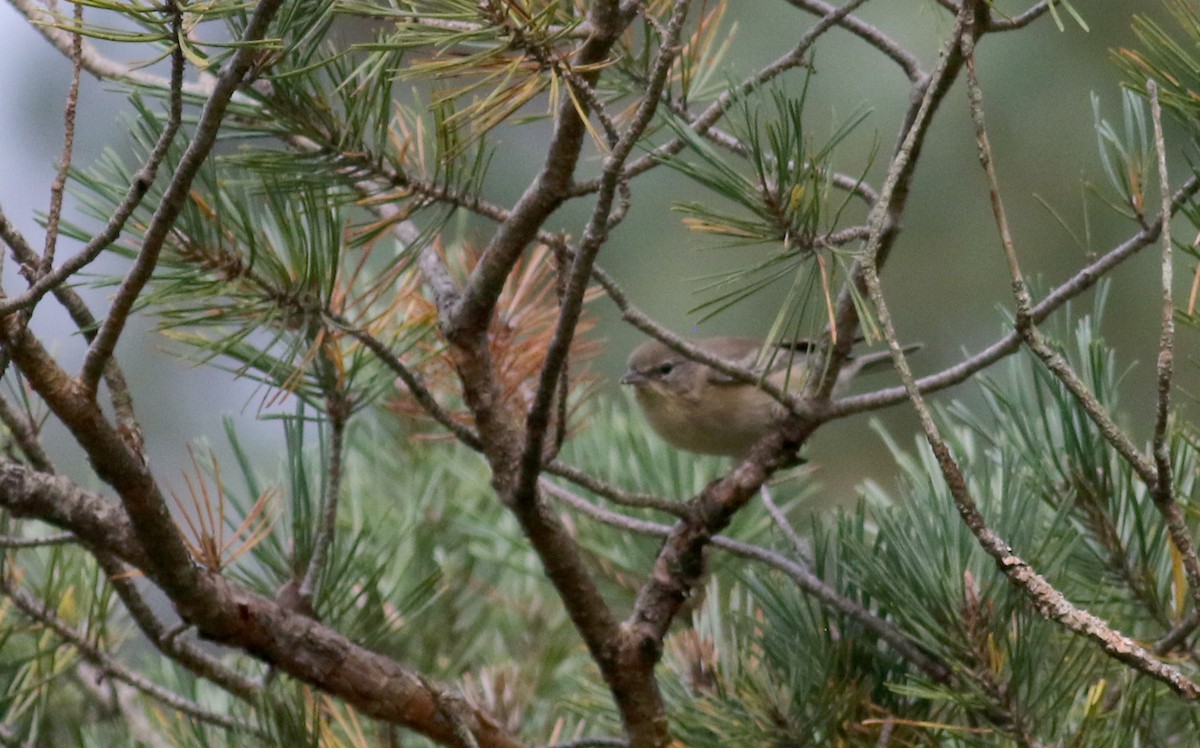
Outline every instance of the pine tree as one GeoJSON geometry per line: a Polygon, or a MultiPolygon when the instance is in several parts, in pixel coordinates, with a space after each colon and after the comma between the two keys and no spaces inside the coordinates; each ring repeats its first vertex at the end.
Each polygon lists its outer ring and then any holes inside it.
{"type": "MultiPolygon", "coordinates": [[[[1133,18],[1138,45],[1112,55],[1127,84],[1115,125],[1095,96],[1098,161],[1110,183],[1089,190],[1125,231],[1054,284],[1037,278],[1006,210],[987,65],[976,48],[1043,28],[1087,28],[1087,18],[1065,0],[1042,0],[1010,13],[982,0],[910,3],[938,28],[938,49],[908,48],[899,30],[868,22],[864,0],[746,4],[681,0],[359,0],[49,4],[9,0],[72,68],[61,160],[37,241],[0,211],[0,238],[12,260],[0,306],[3,454],[0,458],[0,742],[25,746],[447,745],[452,746],[1190,746],[1200,734],[1200,557],[1196,551],[1198,437],[1178,382],[1196,313],[1197,271],[1188,299],[1176,299],[1174,269],[1198,253],[1171,230],[1200,223],[1200,177],[1167,161],[1198,138],[1200,11],[1192,0],[1165,0],[1170,19],[1133,18]],[[965,158],[993,211],[995,233],[963,238],[966,257],[1002,259],[1012,291],[997,339],[920,378],[880,274],[897,260],[919,165],[952,140],[936,128],[959,105],[980,166],[965,158]],[[605,269],[627,221],[663,173],[691,241],[728,250],[729,268],[706,283],[693,318],[705,320],[784,288],[762,333],[772,344],[810,338],[809,375],[780,387],[750,367],[714,358],[645,312],[622,275],[605,269]],[[734,462],[676,451],[650,432],[633,404],[601,386],[600,305],[611,301],[625,323],[781,403],[778,427],[734,462]],[[197,434],[181,476],[156,469],[121,342],[138,314],[155,321],[162,344],[218,381],[256,381],[260,413],[284,434],[281,460],[264,459],[238,420],[227,420],[223,458],[197,434]],[[1142,434],[1119,403],[1129,359],[1104,339],[1113,269],[1158,252],[1160,275],[1136,290],[1159,299],[1153,412],[1142,434]],[[824,425],[845,419],[888,446],[900,476],[894,486],[864,479],[854,506],[812,512],[823,491],[806,455],[824,425]],[[881,125],[848,93],[835,120],[814,102],[824,73],[817,56],[850,46],[885,60],[908,107],[895,125],[881,125]],[[87,118],[78,92],[86,75],[128,92],[126,139],[94,163],[76,163],[73,133],[87,118]],[[793,46],[740,79],[728,64],[738,19],[758,12],[796,26],[793,46]],[[858,344],[888,348],[900,385],[844,396],[833,387],[858,344]],[[920,434],[869,433],[867,415],[893,406],[916,412],[920,434]],[[495,167],[514,142],[536,144],[525,173],[495,167]],[[48,333],[34,315],[55,304],[68,314],[72,335],[48,333]],[[65,432],[75,452],[47,437],[65,432]]],[[[647,269],[660,254],[642,243],[647,269]]]]}

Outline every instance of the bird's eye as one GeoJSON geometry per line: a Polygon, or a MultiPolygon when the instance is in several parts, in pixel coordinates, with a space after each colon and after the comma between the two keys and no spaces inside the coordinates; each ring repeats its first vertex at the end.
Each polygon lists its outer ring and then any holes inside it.
{"type": "Polygon", "coordinates": [[[670,374],[674,367],[674,364],[670,362],[667,362],[660,365],[657,369],[657,373],[664,376],[670,374]]]}

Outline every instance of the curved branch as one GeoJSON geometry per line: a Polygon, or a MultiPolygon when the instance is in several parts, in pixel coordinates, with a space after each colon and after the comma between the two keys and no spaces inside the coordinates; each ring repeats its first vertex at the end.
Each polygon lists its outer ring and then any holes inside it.
{"type": "MultiPolygon", "coordinates": [[[[838,24],[851,33],[859,37],[897,64],[902,69],[909,80],[915,83],[922,77],[921,69],[917,59],[896,42],[878,29],[855,16],[838,19],[838,24]]],[[[814,15],[829,16],[836,13],[839,9],[821,0],[785,0],[791,5],[814,15]]]]}
{"type": "MultiPolygon", "coordinates": [[[[831,588],[801,561],[790,559],[773,551],[717,534],[710,539],[713,546],[742,557],[761,562],[786,574],[801,590],[817,599],[824,607],[854,620],[887,643],[901,655],[937,681],[946,682],[951,676],[949,667],[935,657],[926,653],[906,634],[857,603],[831,588]]],[[[596,506],[585,499],[544,479],[542,484],[546,491],[565,504],[598,521],[628,531],[655,537],[670,537],[673,531],[670,526],[631,518],[596,506]]]]}

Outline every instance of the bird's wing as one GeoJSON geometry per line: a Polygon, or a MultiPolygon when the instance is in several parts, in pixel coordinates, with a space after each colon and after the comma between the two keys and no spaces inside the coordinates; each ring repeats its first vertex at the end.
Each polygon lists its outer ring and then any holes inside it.
{"type": "MultiPolygon", "coordinates": [[[[747,338],[724,337],[705,341],[704,347],[706,351],[740,367],[757,371],[762,366],[756,366],[762,345],[759,341],[747,338]]],[[[714,369],[708,368],[707,377],[709,383],[718,385],[737,384],[738,380],[714,369]]],[[[770,363],[771,369],[780,368],[787,365],[790,355],[776,355],[770,363]]]]}

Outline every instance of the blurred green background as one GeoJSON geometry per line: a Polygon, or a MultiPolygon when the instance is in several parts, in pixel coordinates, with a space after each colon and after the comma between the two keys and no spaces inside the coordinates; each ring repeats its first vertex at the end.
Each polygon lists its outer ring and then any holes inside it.
{"type": "MultiPolygon", "coordinates": [[[[1053,285],[1070,276],[1091,254],[1105,251],[1136,230],[1084,192],[1088,182],[1109,193],[1097,153],[1090,95],[1098,94],[1105,118],[1120,120],[1120,74],[1111,61],[1112,49],[1135,44],[1129,21],[1134,12],[1167,18],[1158,1],[1076,3],[1090,29],[1085,32],[1065,15],[1061,31],[1048,15],[1023,31],[989,36],[979,46],[979,67],[992,143],[1014,237],[1027,271],[1053,285]],[[1066,230],[1042,203],[1050,204],[1072,230],[1066,230]]],[[[1011,298],[962,87],[958,84],[940,110],[918,168],[905,228],[883,278],[901,336],[926,345],[914,362],[919,373],[930,373],[992,342],[1000,333],[1011,298]]],[[[700,326],[694,313],[702,276],[755,260],[763,248],[720,249],[718,240],[686,231],[672,205],[676,201],[709,199],[679,174],[660,168],[633,182],[634,207],[601,255],[601,263],[621,282],[637,306],[675,330],[697,334],[765,335],[785,289],[776,288],[700,326]]],[[[0,6],[0,117],[0,203],[11,220],[41,243],[34,212],[45,208],[61,138],[62,110],[70,66],[6,4],[0,6]]],[[[120,350],[148,433],[151,457],[162,472],[183,466],[188,441],[206,434],[216,447],[222,442],[220,419],[229,414],[264,455],[282,450],[280,429],[255,420],[262,392],[211,369],[196,369],[163,352],[145,322],[120,350]]],[[[833,163],[841,172],[860,173],[877,151],[867,179],[878,188],[908,97],[908,82],[894,65],[856,38],[837,30],[818,44],[808,106],[810,128],[819,141],[855,111],[870,114],[838,152],[833,163]]],[[[1136,434],[1147,435],[1154,390],[1154,352],[1158,334],[1158,258],[1145,252],[1115,273],[1105,329],[1125,365],[1137,364],[1126,381],[1126,409],[1136,434]]],[[[884,446],[861,415],[823,428],[806,451],[831,502],[848,501],[863,478],[887,481],[893,472],[884,446]]],[[[724,22],[733,44],[724,69],[730,80],[739,80],[789,50],[813,19],[781,1],[732,2],[724,22]]],[[[931,0],[871,2],[859,12],[932,67],[953,20],[931,0]]],[[[540,162],[546,131],[542,125],[500,131],[488,183],[489,198],[504,204],[515,200],[540,162]]],[[[77,164],[88,166],[103,147],[121,148],[120,112],[129,110],[123,95],[86,78],[80,108],[77,164]]],[[[612,383],[641,334],[620,323],[611,303],[602,298],[593,305],[606,345],[597,369],[612,383]]],[[[68,361],[81,350],[65,321],[45,304],[35,321],[36,328],[54,337],[68,361]]],[[[896,406],[878,417],[905,444],[916,425],[907,406],[896,406]]],[[[579,235],[591,203],[567,205],[548,226],[579,235]]],[[[1193,334],[1184,329],[1179,345],[1183,387],[1194,391],[1193,334]]],[[[1187,175],[1183,138],[1168,127],[1174,186],[1187,175]]],[[[972,384],[938,395],[937,402],[978,397],[972,384]]],[[[1181,260],[1175,273],[1185,294],[1192,264],[1181,260]]],[[[784,89],[799,91],[804,73],[797,70],[784,79],[784,89]]],[[[895,378],[884,373],[858,386],[888,386],[895,378]]],[[[1017,12],[1027,3],[998,2],[1000,11],[1017,12]]],[[[129,60],[131,51],[107,45],[105,51],[129,60]]],[[[9,268],[3,282],[10,291],[20,283],[9,268]]],[[[1179,221],[1176,234],[1186,242],[1190,228],[1179,221]]],[[[594,171],[599,160],[593,154],[585,168],[594,171]]],[[[60,437],[57,449],[72,450],[60,437]]],[[[1091,308],[1088,296],[1076,308],[1091,308]]]]}

